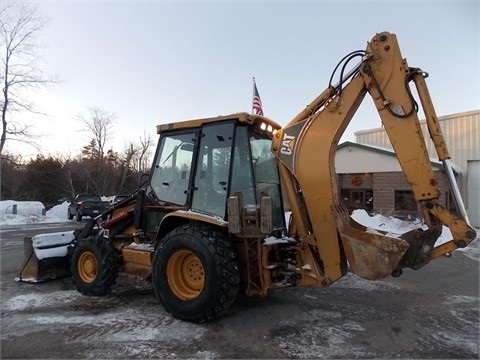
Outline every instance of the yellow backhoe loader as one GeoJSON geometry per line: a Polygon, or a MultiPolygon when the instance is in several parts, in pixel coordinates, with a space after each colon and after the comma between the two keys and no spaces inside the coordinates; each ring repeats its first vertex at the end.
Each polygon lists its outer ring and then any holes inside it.
{"type": "Polygon", "coordinates": [[[77,290],[88,295],[108,294],[120,274],[151,281],[156,296],[167,311],[177,318],[194,322],[210,321],[223,314],[241,290],[249,296],[266,296],[270,289],[293,286],[328,286],[346,274],[348,269],[366,279],[380,279],[390,275],[399,276],[404,268],[419,269],[433,259],[468,245],[476,238],[476,232],[469,225],[460,194],[452,175],[451,188],[459,210],[458,215],[441,206],[439,200],[440,193],[436,183],[417,115],[419,107],[409,87],[414,84],[423,109],[431,138],[447,173],[452,174],[449,155],[425,81],[427,74],[418,68],[409,67],[402,56],[394,33],[382,32],[373,37],[364,51],[356,51],[344,57],[335,70],[327,88],[283,128],[268,118],[244,113],[158,125],[159,142],[151,171],[134,194],[112,206],[81,229],[72,232],[41,235],[26,239],[26,259],[18,274],[20,281],[40,281],[70,274],[77,290]],[[419,207],[426,226],[397,237],[370,231],[353,220],[339,198],[334,160],[339,139],[367,93],[371,96],[419,207]],[[453,235],[450,241],[434,246],[442,231],[442,226],[448,227],[453,235]],[[286,225],[282,187],[291,209],[291,217],[286,225]],[[340,74],[336,83],[331,83],[338,68],[340,74]]]}

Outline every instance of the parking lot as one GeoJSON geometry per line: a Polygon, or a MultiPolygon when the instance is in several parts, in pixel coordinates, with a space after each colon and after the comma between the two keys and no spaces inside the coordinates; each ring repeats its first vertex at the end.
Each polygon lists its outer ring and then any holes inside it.
{"type": "Polygon", "coordinates": [[[15,282],[15,273],[23,259],[23,236],[33,233],[59,230],[51,227],[47,229],[14,229],[1,232],[1,358],[96,358],[160,358],[165,359],[194,358],[198,359],[223,358],[429,358],[450,358],[477,359],[479,355],[479,243],[478,238],[467,250],[455,252],[451,258],[438,259],[419,271],[408,270],[400,277],[373,282],[362,279],[350,273],[328,288],[293,288],[276,290],[267,298],[248,298],[241,295],[226,315],[214,323],[200,324],[187,323],[172,318],[158,303],[149,284],[136,283],[126,279],[119,279],[111,295],[104,297],[86,297],[77,292],[68,278],[37,284],[15,282]]]}

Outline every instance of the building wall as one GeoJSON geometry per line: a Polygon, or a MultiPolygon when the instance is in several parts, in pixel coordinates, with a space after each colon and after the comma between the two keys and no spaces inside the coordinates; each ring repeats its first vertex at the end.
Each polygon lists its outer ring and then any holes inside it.
{"type": "Polygon", "coordinates": [[[468,207],[468,213],[471,225],[480,228],[480,160],[472,160],[467,163],[468,169],[467,187],[468,207]]]}
{"type": "MultiPolygon", "coordinates": [[[[373,207],[372,212],[381,214],[387,216],[393,216],[401,218],[412,217],[422,217],[417,211],[404,211],[395,209],[395,190],[402,190],[410,191],[411,189],[402,171],[391,171],[389,172],[361,173],[338,174],[339,191],[345,190],[356,191],[362,191],[373,190],[373,207]]],[[[443,171],[438,170],[433,172],[439,188],[440,193],[439,204],[450,209],[452,205],[450,201],[448,179],[443,171]]],[[[344,199],[344,203],[347,207],[352,208],[356,205],[344,199]]]]}
{"type": "MultiPolygon", "coordinates": [[[[438,117],[438,121],[446,142],[453,163],[461,167],[462,171],[462,175],[459,179],[459,186],[463,196],[465,197],[467,172],[467,161],[472,160],[480,160],[480,110],[473,111],[438,117]]],[[[393,149],[384,128],[377,128],[368,130],[360,131],[355,133],[355,142],[361,144],[366,144],[391,149],[393,149]]],[[[429,155],[433,159],[438,159],[433,143],[430,138],[425,120],[421,120],[420,122],[429,155]]]]}
{"type": "Polygon", "coordinates": [[[347,174],[338,174],[338,185],[340,189],[369,189],[373,188],[374,184],[373,180],[374,174],[370,173],[351,173],[347,174]],[[360,180],[360,182],[357,181],[358,177],[360,180]]]}
{"type": "MultiPolygon", "coordinates": [[[[411,190],[411,188],[407,182],[405,177],[402,172],[397,173],[393,172],[380,172],[373,175],[374,181],[374,212],[381,213],[385,215],[402,217],[411,215],[412,216],[417,216],[420,214],[407,211],[395,210],[395,190],[411,190]]],[[[447,208],[447,199],[449,198],[448,189],[448,180],[443,172],[435,170],[434,175],[440,190],[439,204],[447,208]]]]}
{"type": "MultiPolygon", "coordinates": [[[[472,201],[478,201],[478,191],[474,193],[467,194],[467,182],[469,178],[468,169],[468,162],[480,161],[480,110],[476,110],[467,112],[438,117],[438,122],[444,136],[450,154],[451,160],[455,165],[461,169],[461,174],[458,176],[457,181],[462,197],[472,222],[476,227],[480,222],[480,215],[477,210],[478,204],[473,204],[472,201]]],[[[386,132],[384,128],[375,129],[360,131],[355,133],[356,143],[363,144],[392,149],[386,132]]],[[[429,134],[425,120],[420,121],[420,122],[429,155],[432,159],[438,160],[435,148],[429,134]]],[[[476,188],[480,190],[480,182],[476,188]]]]}
{"type": "Polygon", "coordinates": [[[353,144],[337,149],[335,157],[335,169],[337,173],[350,173],[354,174],[359,173],[371,173],[381,171],[401,171],[400,165],[397,159],[392,153],[388,154],[381,152],[371,151],[374,149],[361,148],[353,144]]]}

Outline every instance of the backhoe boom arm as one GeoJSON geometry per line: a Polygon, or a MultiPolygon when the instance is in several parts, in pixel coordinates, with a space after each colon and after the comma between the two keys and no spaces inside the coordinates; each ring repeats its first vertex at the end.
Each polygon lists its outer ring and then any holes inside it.
{"type": "Polygon", "coordinates": [[[418,69],[409,67],[401,55],[395,34],[384,32],[374,36],[368,44],[365,52],[354,53],[348,60],[361,55],[361,62],[335,85],[331,85],[275,135],[272,150],[279,161],[280,172],[292,211],[293,220],[289,235],[297,237],[306,244],[299,253],[299,264],[315,257],[317,263],[319,283],[328,284],[346,274],[346,260],[358,275],[370,279],[382,278],[390,274],[398,274],[403,267],[419,268],[425,265],[429,260],[465,246],[475,239],[476,233],[468,224],[465,210],[455,182],[451,184],[463,219],[451,213],[438,203],[440,193],[436,182],[417,114],[418,109],[409,86],[411,82],[415,84],[427,119],[428,129],[440,160],[448,162],[449,153],[435,114],[425,81],[426,74],[418,69]],[[405,176],[420,207],[429,230],[424,231],[419,229],[396,238],[378,234],[366,233],[364,228],[352,220],[340,203],[334,161],[338,142],[367,93],[371,96],[405,176]],[[450,228],[453,238],[449,243],[434,248],[435,242],[441,233],[443,224],[450,228]]]}

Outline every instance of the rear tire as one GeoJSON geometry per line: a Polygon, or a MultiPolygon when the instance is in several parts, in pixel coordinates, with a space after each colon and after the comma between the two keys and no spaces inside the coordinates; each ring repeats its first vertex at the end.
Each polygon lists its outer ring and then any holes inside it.
{"type": "Polygon", "coordinates": [[[196,322],[210,321],[226,312],[235,299],[239,291],[240,277],[237,259],[232,249],[228,235],[208,226],[200,226],[184,225],[167,234],[159,248],[155,251],[153,266],[153,287],[156,295],[167,311],[176,318],[187,321],[196,322]]]}
{"type": "Polygon", "coordinates": [[[77,209],[76,216],[76,221],[80,222],[82,220],[82,216],[78,211],[77,209]]]}
{"type": "Polygon", "coordinates": [[[67,216],[68,220],[72,220],[74,216],[72,216],[74,215],[70,213],[70,210],[67,210],[67,216]]]}
{"type": "Polygon", "coordinates": [[[115,250],[107,240],[97,235],[79,240],[73,252],[71,270],[73,283],[78,291],[86,295],[101,296],[109,294],[118,274],[118,257],[115,250]]]}

